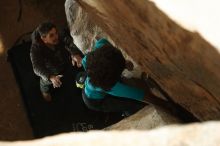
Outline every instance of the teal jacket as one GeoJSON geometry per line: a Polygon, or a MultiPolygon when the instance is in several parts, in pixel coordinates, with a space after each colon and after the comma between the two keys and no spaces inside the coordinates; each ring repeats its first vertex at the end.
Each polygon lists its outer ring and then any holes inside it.
{"type": "MultiPolygon", "coordinates": [[[[108,94],[118,97],[124,98],[128,98],[137,100],[142,101],[144,97],[144,91],[138,88],[132,87],[122,83],[118,81],[110,90],[106,91],[98,87],[93,86],[90,82],[90,78],[88,77],[87,76],[85,83],[85,94],[86,94],[88,98],[93,99],[101,99],[105,98],[105,95],[108,94]]],[[[100,48],[104,45],[110,43],[105,39],[100,39],[95,43],[95,47],[93,48],[93,52],[94,51],[99,48],[100,48]]],[[[86,69],[86,60],[87,56],[85,56],[82,61],[82,66],[83,64],[84,69],[86,69]]]]}

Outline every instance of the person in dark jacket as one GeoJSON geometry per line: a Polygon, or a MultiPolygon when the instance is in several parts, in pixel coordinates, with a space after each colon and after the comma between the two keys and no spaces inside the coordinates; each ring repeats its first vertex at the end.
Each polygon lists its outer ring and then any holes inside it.
{"type": "Polygon", "coordinates": [[[64,33],[63,36],[59,34],[58,35],[58,31],[56,27],[53,23],[49,22],[45,22],[41,24],[40,24],[32,34],[32,44],[30,52],[31,61],[32,63],[33,69],[36,75],[40,77],[40,89],[45,100],[47,101],[51,101],[51,96],[49,90],[49,89],[52,84],[54,88],[58,88],[62,85],[61,78],[63,76],[62,73],[67,65],[68,63],[72,61],[72,64],[78,66],[76,67],[81,67],[81,53],[78,48],[74,45],[72,39],[70,35],[65,35],[68,33],[64,33]]]}

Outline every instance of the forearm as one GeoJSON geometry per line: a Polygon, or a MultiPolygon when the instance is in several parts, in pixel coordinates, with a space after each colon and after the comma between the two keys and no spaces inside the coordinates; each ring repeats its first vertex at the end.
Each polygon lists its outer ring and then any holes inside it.
{"type": "Polygon", "coordinates": [[[34,73],[38,76],[45,80],[49,80],[49,79],[52,74],[44,69],[39,67],[34,67],[34,73]]]}
{"type": "Polygon", "coordinates": [[[64,43],[65,47],[70,53],[72,55],[82,55],[82,53],[74,43],[72,38],[69,33],[69,32],[66,31],[61,37],[62,42],[64,43]]]}
{"type": "Polygon", "coordinates": [[[82,52],[74,45],[75,46],[72,45],[70,46],[68,46],[67,49],[70,53],[72,57],[73,54],[73,56],[76,55],[82,56],[82,52]]]}
{"type": "Polygon", "coordinates": [[[40,58],[34,54],[31,54],[31,60],[34,72],[36,75],[41,77],[42,79],[47,80],[48,80],[51,74],[46,68],[42,60],[42,58],[40,58]]]}

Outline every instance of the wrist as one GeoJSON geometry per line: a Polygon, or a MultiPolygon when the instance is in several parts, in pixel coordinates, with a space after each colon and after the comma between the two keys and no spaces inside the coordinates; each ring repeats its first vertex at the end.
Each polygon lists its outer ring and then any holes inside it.
{"type": "Polygon", "coordinates": [[[72,54],[71,57],[72,59],[78,57],[80,57],[80,55],[78,54],[72,54]]]}
{"type": "Polygon", "coordinates": [[[51,75],[50,77],[49,75],[49,80],[52,81],[52,79],[56,77],[55,75],[51,75]]]}

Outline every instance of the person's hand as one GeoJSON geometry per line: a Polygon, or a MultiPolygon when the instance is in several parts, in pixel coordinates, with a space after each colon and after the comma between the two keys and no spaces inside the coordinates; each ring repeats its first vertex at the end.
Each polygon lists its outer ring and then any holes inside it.
{"type": "Polygon", "coordinates": [[[62,75],[55,75],[57,76],[53,75],[50,77],[50,81],[52,82],[54,88],[57,88],[61,86],[62,84],[61,80],[59,79],[64,76],[62,75]]]}
{"type": "Polygon", "coordinates": [[[80,55],[71,55],[72,63],[72,64],[74,67],[76,63],[77,67],[81,67],[82,65],[82,59],[80,55]]]}
{"type": "Polygon", "coordinates": [[[131,61],[127,60],[126,61],[126,67],[125,68],[130,71],[132,71],[134,67],[133,63],[131,61]]]}

